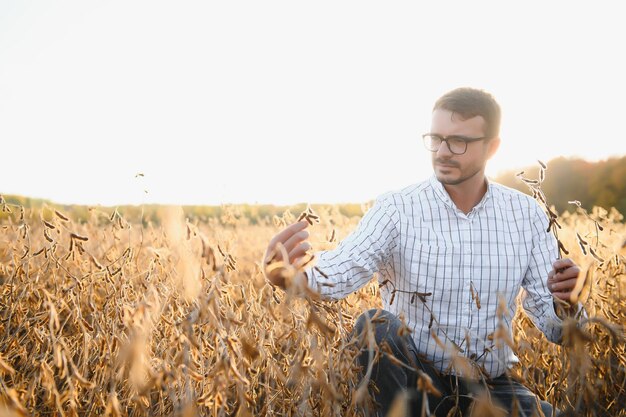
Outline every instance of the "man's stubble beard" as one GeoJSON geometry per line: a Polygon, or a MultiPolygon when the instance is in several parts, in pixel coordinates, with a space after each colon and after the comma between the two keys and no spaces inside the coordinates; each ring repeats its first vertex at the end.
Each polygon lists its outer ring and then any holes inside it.
{"type": "MultiPolygon", "coordinates": [[[[462,183],[469,179],[471,179],[482,171],[484,167],[477,167],[474,172],[473,172],[469,175],[463,175],[462,171],[461,174],[460,178],[454,179],[446,179],[445,176],[441,176],[437,174],[437,171],[435,171],[436,176],[439,181],[443,184],[448,185],[457,185],[462,183]]],[[[459,169],[458,166],[457,164],[457,169],[459,169]]]]}

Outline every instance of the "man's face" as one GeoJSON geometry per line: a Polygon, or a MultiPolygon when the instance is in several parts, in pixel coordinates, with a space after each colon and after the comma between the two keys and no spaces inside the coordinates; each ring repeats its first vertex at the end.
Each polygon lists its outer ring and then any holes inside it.
{"type": "MultiPolygon", "coordinates": [[[[442,142],[438,151],[432,153],[432,162],[434,171],[437,178],[441,183],[449,185],[457,185],[477,175],[483,176],[486,162],[496,151],[498,138],[489,140],[482,140],[468,143],[465,154],[457,155],[452,153],[446,143],[442,142]]],[[[443,109],[437,109],[432,114],[431,133],[445,137],[453,135],[469,138],[479,138],[484,136],[485,121],[482,116],[478,116],[464,120],[458,115],[443,109]]]]}

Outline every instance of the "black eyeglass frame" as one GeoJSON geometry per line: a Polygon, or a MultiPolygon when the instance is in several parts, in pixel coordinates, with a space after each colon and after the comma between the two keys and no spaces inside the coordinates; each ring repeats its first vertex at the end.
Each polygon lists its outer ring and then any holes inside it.
{"type": "Polygon", "coordinates": [[[491,139],[487,136],[473,138],[457,135],[442,136],[437,134],[431,133],[426,133],[422,135],[424,145],[427,150],[431,152],[437,152],[443,143],[444,141],[452,154],[459,155],[466,153],[468,144],[474,142],[481,141],[479,140],[491,139]],[[459,140],[464,143],[465,146],[463,152],[457,152],[453,151],[450,145],[449,140],[459,140]],[[427,146],[426,142],[429,138],[435,138],[441,141],[440,145],[436,149],[432,149],[427,146]]]}

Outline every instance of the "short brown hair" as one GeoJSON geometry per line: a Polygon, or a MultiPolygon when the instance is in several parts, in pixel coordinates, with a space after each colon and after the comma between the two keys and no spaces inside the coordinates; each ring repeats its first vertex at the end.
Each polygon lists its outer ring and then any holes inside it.
{"type": "Polygon", "coordinates": [[[468,87],[461,87],[453,90],[445,94],[437,100],[432,111],[439,109],[447,110],[462,117],[464,119],[468,119],[478,116],[482,116],[485,121],[485,136],[491,138],[499,136],[501,113],[500,107],[492,95],[482,90],[468,87]]]}

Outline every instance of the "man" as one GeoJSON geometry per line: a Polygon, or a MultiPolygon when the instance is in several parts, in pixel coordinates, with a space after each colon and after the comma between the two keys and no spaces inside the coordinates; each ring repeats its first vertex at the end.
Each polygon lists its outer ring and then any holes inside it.
{"type": "MultiPolygon", "coordinates": [[[[342,298],[364,286],[378,272],[384,311],[371,310],[356,321],[355,332],[365,332],[368,319],[376,315],[375,337],[379,346],[387,344],[395,357],[406,364],[401,366],[384,354],[372,367],[373,397],[379,407],[376,416],[386,415],[398,393],[408,391],[413,415],[426,407],[430,412],[445,416],[453,407],[465,414],[475,398],[487,397],[509,413],[519,409],[519,415],[536,415],[539,399],[525,387],[509,378],[506,372],[517,359],[511,348],[511,322],[520,288],[525,289],[523,306],[537,327],[553,342],[559,342],[561,335],[561,319],[556,313],[556,299],[569,300],[580,270],[570,259],[558,259],[557,241],[547,230],[548,222],[543,210],[531,197],[487,180],[484,172],[487,161],[496,153],[499,145],[500,107],[491,95],[481,90],[462,87],[445,94],[434,105],[430,132],[422,136],[426,149],[432,152],[433,176],[426,181],[380,197],[359,223],[357,229],[333,250],[319,253],[316,267],[305,271],[308,286],[330,299],[342,298]],[[435,389],[425,393],[415,391],[419,380],[425,381],[428,374],[435,389]],[[401,316],[410,332],[398,331],[404,326],[401,316]]],[[[305,222],[298,222],[286,228],[272,239],[266,253],[267,265],[283,258],[278,249],[282,244],[291,264],[296,264],[310,248],[305,222]]],[[[285,286],[278,269],[266,268],[266,276],[274,285],[285,286]]],[[[371,364],[368,352],[364,350],[360,360],[365,369],[371,364]]],[[[540,408],[547,417],[552,414],[552,407],[543,401],[540,408]]]]}

